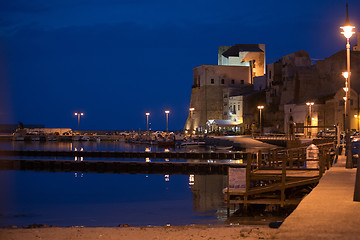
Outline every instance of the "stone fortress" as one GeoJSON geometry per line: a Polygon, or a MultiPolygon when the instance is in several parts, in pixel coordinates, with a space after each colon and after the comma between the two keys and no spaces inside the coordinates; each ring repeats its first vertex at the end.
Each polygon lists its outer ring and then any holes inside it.
{"type": "MultiPolygon", "coordinates": [[[[314,134],[321,128],[306,131],[300,127],[310,125],[324,128],[340,124],[340,129],[344,129],[344,95],[345,80],[341,73],[346,71],[346,50],[342,50],[323,60],[312,61],[308,52],[301,50],[287,55],[275,62],[266,65],[265,58],[265,44],[237,44],[233,46],[220,46],[218,54],[218,65],[204,65],[197,67],[193,70],[193,81],[189,114],[184,129],[187,134],[205,133],[230,131],[242,134],[248,134],[254,131],[260,131],[260,112],[257,106],[263,105],[261,120],[264,132],[288,133],[290,122],[295,124],[297,133],[314,134]],[[305,103],[314,102],[311,108],[305,103]]],[[[351,129],[358,130],[360,123],[360,33],[357,33],[357,45],[353,46],[351,53],[351,86],[350,109],[349,114],[351,121],[351,129]]]]}

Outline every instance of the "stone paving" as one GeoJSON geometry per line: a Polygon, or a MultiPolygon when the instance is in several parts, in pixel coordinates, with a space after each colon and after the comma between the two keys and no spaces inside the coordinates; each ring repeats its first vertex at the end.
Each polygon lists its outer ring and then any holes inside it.
{"type": "Polygon", "coordinates": [[[277,239],[360,239],[360,202],[354,202],[353,200],[356,172],[356,168],[350,169],[345,169],[345,163],[346,157],[342,154],[339,158],[337,163],[329,170],[325,174],[320,181],[316,188],[308,195],[304,199],[289,217],[285,220],[274,237],[277,239]]]}

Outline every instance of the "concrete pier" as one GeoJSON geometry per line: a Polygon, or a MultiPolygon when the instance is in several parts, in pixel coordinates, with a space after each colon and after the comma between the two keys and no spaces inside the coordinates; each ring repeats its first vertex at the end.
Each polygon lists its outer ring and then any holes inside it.
{"type": "Polygon", "coordinates": [[[360,239],[360,202],[353,202],[356,169],[345,169],[346,156],[339,156],[338,162],[322,177],[317,187],[307,196],[303,200],[290,216],[286,218],[276,235],[276,239],[302,239],[306,240],[311,239],[360,239]]]}

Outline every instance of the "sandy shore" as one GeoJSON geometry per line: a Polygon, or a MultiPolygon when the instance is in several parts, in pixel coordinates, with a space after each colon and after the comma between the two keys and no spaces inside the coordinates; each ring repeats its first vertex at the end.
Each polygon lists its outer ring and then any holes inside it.
{"type": "Polygon", "coordinates": [[[130,240],[135,239],[150,240],[175,240],[190,239],[195,240],[199,239],[214,240],[239,239],[274,239],[277,229],[273,229],[266,226],[240,226],[218,227],[196,226],[173,226],[169,227],[129,227],[107,228],[98,227],[96,228],[83,228],[79,227],[63,228],[54,227],[44,228],[24,229],[20,228],[16,229],[0,229],[0,239],[3,240],[35,240],[47,239],[56,240],[75,240],[82,239],[86,240],[97,239],[104,239],[108,240],[125,239],[130,240]]]}

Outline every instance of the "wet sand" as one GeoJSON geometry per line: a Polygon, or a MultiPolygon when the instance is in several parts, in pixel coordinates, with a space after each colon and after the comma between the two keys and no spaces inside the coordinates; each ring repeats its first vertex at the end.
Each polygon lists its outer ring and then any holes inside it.
{"type": "Polygon", "coordinates": [[[278,229],[273,229],[266,226],[238,226],[220,227],[198,226],[177,226],[165,227],[129,227],[105,228],[101,227],[93,228],[74,227],[66,228],[52,227],[44,228],[22,229],[24,228],[10,229],[0,229],[0,240],[24,240],[40,240],[44,239],[59,240],[79,240],[77,239],[84,240],[100,239],[113,240],[122,239],[133,240],[137,239],[148,240],[175,240],[190,239],[195,240],[199,239],[214,240],[239,239],[274,239],[278,229]]]}

